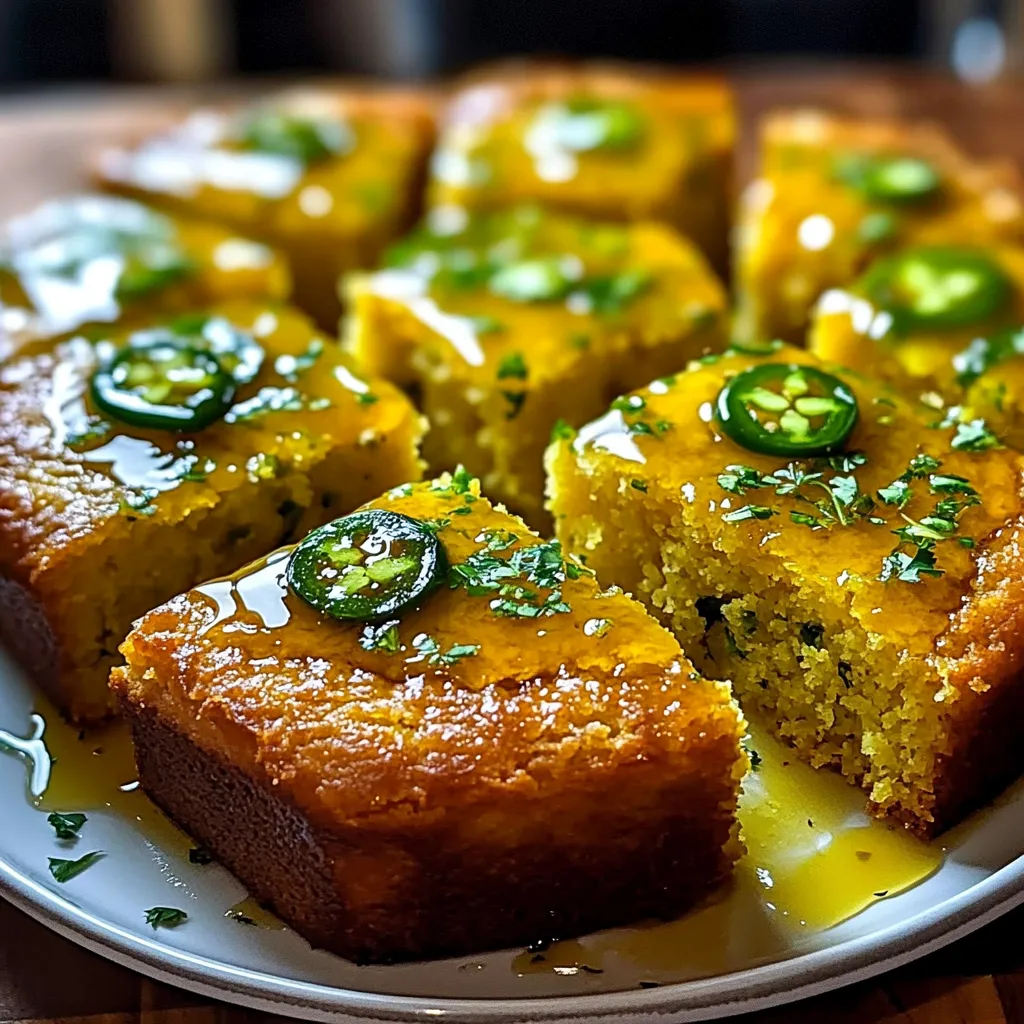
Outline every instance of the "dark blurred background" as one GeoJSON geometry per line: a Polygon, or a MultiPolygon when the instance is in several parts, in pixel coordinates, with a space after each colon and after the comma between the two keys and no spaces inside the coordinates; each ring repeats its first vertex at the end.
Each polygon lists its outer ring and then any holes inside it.
{"type": "Polygon", "coordinates": [[[950,67],[965,78],[983,81],[1020,66],[1024,0],[0,0],[0,88],[6,91],[33,89],[52,83],[111,81],[204,81],[246,74],[369,73],[411,80],[459,70],[480,60],[514,54],[610,56],[678,63],[702,63],[772,57],[897,59],[950,67]]]}

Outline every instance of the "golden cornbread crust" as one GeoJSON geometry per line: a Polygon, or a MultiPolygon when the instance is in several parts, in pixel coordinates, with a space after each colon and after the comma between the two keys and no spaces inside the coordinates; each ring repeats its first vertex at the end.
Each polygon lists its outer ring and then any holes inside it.
{"type": "Polygon", "coordinates": [[[774,112],[762,122],[759,177],[747,187],[740,202],[734,238],[737,297],[736,336],[747,340],[780,338],[801,345],[814,302],[829,288],[848,286],[873,259],[897,247],[934,244],[985,245],[1024,239],[1024,180],[1012,160],[978,162],[959,149],[941,127],[930,123],[851,119],[812,109],[774,112]],[[918,204],[873,204],[835,178],[834,161],[850,154],[911,156],[929,161],[943,177],[942,191],[937,201],[918,204]],[[861,224],[868,212],[894,214],[894,231],[878,241],[861,234],[861,224]],[[817,230],[801,236],[809,219],[817,230]]]}
{"type": "Polygon", "coordinates": [[[468,216],[455,230],[436,226],[432,219],[396,246],[387,267],[373,274],[351,276],[347,283],[349,316],[343,344],[363,366],[413,391],[432,425],[423,450],[431,469],[441,471],[462,463],[482,479],[484,489],[545,534],[552,525],[543,508],[543,451],[558,421],[577,427],[599,413],[614,397],[659,375],[674,372],[687,361],[726,347],[728,331],[728,302],[724,288],[697,247],[668,225],[647,222],[623,224],[548,213],[533,205],[468,216]],[[578,262],[582,277],[569,293],[531,301],[496,293],[490,281],[451,283],[451,270],[470,255],[483,264],[500,252],[513,271],[535,259],[578,262]],[[588,283],[623,282],[642,281],[636,291],[604,306],[589,297],[588,283]]]}
{"type": "Polygon", "coordinates": [[[698,245],[719,273],[726,273],[736,124],[733,93],[725,79],[711,75],[681,75],[670,71],[610,62],[568,64],[546,61],[509,61],[487,66],[467,75],[440,116],[439,138],[428,193],[428,205],[452,204],[471,209],[493,209],[524,202],[536,202],[552,209],[609,220],[656,220],[672,225],[698,245]],[[580,97],[635,103],[652,120],[653,149],[642,149],[627,162],[599,153],[583,153],[577,173],[569,178],[539,174],[523,145],[522,135],[532,114],[543,104],[580,97]],[[489,174],[467,182],[448,182],[438,170],[448,150],[493,165],[489,174]]]}
{"type": "MultiPolygon", "coordinates": [[[[858,397],[860,417],[847,449],[865,456],[862,464],[803,466],[803,472],[823,474],[793,492],[777,485],[737,487],[730,476],[747,467],[751,475],[787,472],[787,459],[746,451],[722,433],[710,410],[722,383],[759,358],[735,352],[640,392],[637,415],[671,424],[657,440],[606,418],[550,447],[548,492],[560,539],[603,578],[640,597],[673,631],[705,674],[730,679],[746,713],[767,725],[813,766],[834,768],[867,791],[871,810],[924,834],[940,833],[983,804],[1024,769],[1018,726],[1024,692],[1024,460],[1010,450],[958,451],[950,444],[956,427],[939,427],[889,391],[848,371],[836,370],[858,397]],[[895,572],[892,552],[906,543],[896,531],[927,518],[943,494],[943,479],[971,497],[950,537],[935,543],[922,574],[895,572]],[[830,491],[815,479],[829,480],[875,502],[847,524],[811,525],[790,516],[827,515],[811,502],[830,491]],[[915,458],[934,461],[909,484],[909,498],[897,508],[878,493],[906,473],[915,458]]],[[[783,348],[772,360],[819,365],[806,353],[783,348]]]]}
{"type": "MultiPolygon", "coordinates": [[[[365,650],[358,642],[361,626],[324,620],[285,589],[273,556],[234,576],[181,596],[144,617],[122,647],[127,665],[111,679],[133,731],[141,783],[158,804],[241,878],[253,893],[315,944],[356,961],[375,963],[461,954],[571,935],[683,911],[726,877],[738,851],[734,836],[736,797],[747,760],[739,745],[743,724],[726,688],[693,674],[672,637],[622,594],[600,592],[590,576],[566,580],[560,591],[572,610],[528,620],[495,617],[486,600],[446,586],[400,620],[401,651],[365,650]],[[477,654],[433,666],[416,657],[411,639],[429,632],[443,651],[455,641],[477,644],[477,654]]],[[[424,486],[373,503],[417,518],[452,518],[441,530],[453,566],[481,547],[475,539],[487,531],[512,531],[525,546],[540,543],[522,524],[469,491],[469,497],[424,486]]]]}
{"type": "Polygon", "coordinates": [[[93,164],[94,179],[105,189],[141,199],[168,210],[224,223],[278,246],[287,257],[294,276],[294,301],[313,315],[322,327],[333,330],[340,310],[336,286],[339,273],[375,264],[383,247],[412,224],[420,212],[427,160],[434,133],[434,98],[428,90],[333,88],[295,88],[259,102],[258,107],[283,113],[339,120],[353,128],[357,140],[353,149],[298,168],[289,188],[279,183],[278,175],[289,177],[288,160],[275,154],[246,152],[234,136],[233,121],[254,112],[256,106],[199,111],[169,132],[141,140],[133,147],[115,147],[98,152],[93,164]],[[253,156],[263,157],[264,166],[248,164],[253,156]]]}
{"type": "Polygon", "coordinates": [[[0,366],[0,637],[67,715],[77,720],[101,719],[113,709],[106,678],[132,621],[161,600],[214,573],[229,571],[295,534],[358,505],[383,487],[419,473],[417,446],[423,427],[409,401],[386,382],[360,378],[346,359],[322,337],[319,355],[307,368],[292,372],[284,362],[308,353],[318,334],[307,317],[289,307],[240,300],[211,309],[210,316],[251,332],[265,352],[257,378],[238,390],[238,422],[220,420],[189,436],[101,420],[86,394],[97,357],[95,344],[124,342],[131,331],[114,329],[105,343],[80,337],[32,342],[0,366]],[[252,410],[260,396],[290,400],[294,408],[252,410]],[[241,416],[248,401],[252,416],[241,416]]]}

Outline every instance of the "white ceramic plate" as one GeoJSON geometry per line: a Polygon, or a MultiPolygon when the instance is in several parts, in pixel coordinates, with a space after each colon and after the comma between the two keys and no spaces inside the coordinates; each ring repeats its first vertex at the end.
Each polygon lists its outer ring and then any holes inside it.
{"type": "MultiPolygon", "coordinates": [[[[93,811],[72,852],[63,852],[42,812],[28,797],[25,759],[0,752],[0,894],[53,930],[91,950],[155,978],[212,997],[276,1013],[316,1020],[406,1021],[441,1016],[457,1021],[557,1021],[638,1020],[653,1013],[671,1013],[674,1020],[710,1019],[784,1003],[875,975],[933,950],[977,928],[1024,901],[1024,786],[1019,785],[948,838],[947,855],[939,871],[903,894],[878,901],[850,920],[824,931],[792,932],[769,956],[746,954],[740,942],[721,974],[703,977],[683,946],[672,946],[673,931],[663,932],[653,960],[623,954],[637,932],[607,933],[592,940],[594,955],[602,949],[601,973],[568,970],[521,974],[522,951],[395,967],[358,967],[312,948],[290,930],[246,926],[224,915],[246,895],[240,884],[219,866],[190,864],[187,841],[159,819],[140,793],[114,800],[109,808],[93,811]],[[77,857],[98,848],[108,856],[68,884],[58,885],[47,870],[48,857],[77,857]],[[173,930],[153,930],[143,921],[145,908],[171,905],[188,911],[189,922],[173,930]],[[658,987],[639,987],[643,980],[658,980],[658,987]]],[[[0,650],[0,729],[26,737],[38,697],[0,650]]],[[[706,945],[736,943],[746,925],[727,927],[727,935],[707,936],[706,945]]],[[[48,728],[58,754],[67,728],[54,721],[48,728]]],[[[840,786],[838,800],[858,801],[857,793],[840,786]]],[[[67,757],[55,770],[74,775],[67,757]]],[[[109,756],[82,749],[84,758],[109,756]]]]}

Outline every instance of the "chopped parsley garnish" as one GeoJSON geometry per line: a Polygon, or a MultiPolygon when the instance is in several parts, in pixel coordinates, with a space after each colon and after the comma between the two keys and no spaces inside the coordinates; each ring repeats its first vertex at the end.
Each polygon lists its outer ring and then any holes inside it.
{"type": "Polygon", "coordinates": [[[53,812],[47,817],[47,821],[54,829],[57,838],[64,841],[76,839],[80,830],[87,820],[86,815],[81,813],[63,813],[53,812]]]}
{"type": "MultiPolygon", "coordinates": [[[[924,576],[933,577],[941,576],[944,571],[936,566],[935,545],[956,536],[961,515],[967,509],[981,503],[981,498],[967,479],[958,475],[936,473],[942,463],[931,456],[920,455],[912,459],[907,471],[889,487],[880,489],[879,494],[886,503],[897,507],[906,523],[893,531],[900,541],[892,552],[884,558],[879,579],[884,582],[895,580],[917,584],[924,576]],[[930,493],[939,497],[932,512],[915,521],[902,511],[912,496],[911,482],[922,480],[927,475],[930,493]],[[904,545],[914,545],[913,555],[902,550],[904,545]]],[[[959,542],[968,541],[967,546],[974,546],[972,538],[957,538],[959,542]]]]}
{"type": "Polygon", "coordinates": [[[570,440],[574,439],[577,433],[575,429],[562,419],[558,419],[552,429],[551,436],[551,441],[564,440],[570,440]]]}
{"type": "MultiPolygon", "coordinates": [[[[465,496],[467,500],[476,500],[471,493],[471,485],[474,479],[473,475],[463,466],[459,465],[448,477],[446,483],[444,477],[434,481],[431,486],[432,490],[439,493],[447,493],[465,496]]],[[[412,485],[403,485],[408,487],[408,491],[403,491],[403,497],[412,493],[412,485]]],[[[458,514],[460,510],[452,510],[453,514],[458,514]]]]}
{"type": "Polygon", "coordinates": [[[119,511],[128,516],[152,516],[156,511],[155,499],[159,492],[150,488],[146,488],[139,491],[127,491],[121,496],[119,511]]]}
{"type": "Polygon", "coordinates": [[[1002,332],[991,338],[976,338],[962,351],[953,357],[952,364],[957,373],[957,384],[963,388],[968,388],[982,376],[1007,360],[1015,357],[1024,356],[1024,326],[1002,332]]]}
{"type": "Polygon", "coordinates": [[[160,927],[173,928],[178,926],[187,921],[188,917],[187,913],[179,909],[166,907],[154,907],[145,911],[145,921],[155,930],[160,927]]]}
{"type": "MultiPolygon", "coordinates": [[[[751,466],[729,465],[718,478],[719,486],[733,494],[743,495],[749,490],[772,488],[778,497],[791,497],[812,507],[815,511],[792,509],[789,515],[793,522],[815,528],[826,528],[834,525],[847,526],[857,520],[869,517],[875,506],[874,498],[860,491],[857,479],[850,473],[867,462],[863,453],[849,453],[844,455],[824,457],[790,463],[765,475],[751,466]],[[835,475],[826,480],[825,475],[830,469],[847,475],[835,475]]],[[[762,506],[746,506],[763,510],[759,514],[738,515],[742,510],[722,517],[726,522],[736,522],[751,518],[765,519],[779,510],[764,511],[762,506]]]]}
{"type": "Polygon", "coordinates": [[[79,875],[107,855],[102,851],[93,851],[73,860],[52,857],[48,859],[49,870],[54,879],[59,883],[66,883],[79,875]]]}
{"type": "Polygon", "coordinates": [[[356,403],[362,405],[371,405],[376,403],[379,401],[379,397],[372,392],[368,391],[356,393],[356,403]]]}
{"type": "Polygon", "coordinates": [[[979,452],[1003,447],[1001,441],[987,426],[985,420],[980,418],[964,423],[958,423],[955,435],[951,442],[951,446],[955,451],[979,452]]]}
{"type": "Polygon", "coordinates": [[[420,520],[423,526],[436,534],[447,528],[452,523],[449,517],[438,517],[420,520]]]}
{"type": "Polygon", "coordinates": [[[505,417],[510,420],[516,418],[521,411],[526,399],[526,393],[522,391],[516,392],[503,389],[500,393],[505,400],[509,403],[510,408],[506,410],[505,417]]]}
{"type": "Polygon", "coordinates": [[[627,395],[616,398],[611,404],[610,409],[629,414],[640,413],[646,406],[646,401],[641,395],[627,395]]]}
{"type": "Polygon", "coordinates": [[[500,380],[511,378],[522,380],[526,380],[528,376],[528,370],[526,361],[520,352],[506,354],[500,362],[496,377],[500,380]]]}
{"type": "Polygon", "coordinates": [[[919,547],[913,556],[897,549],[883,559],[883,566],[879,579],[883,582],[894,580],[911,583],[921,582],[921,576],[939,577],[944,571],[935,567],[935,553],[928,547],[919,547]]]}
{"type": "Polygon", "coordinates": [[[418,651],[418,656],[407,660],[411,662],[417,662],[426,659],[428,665],[453,665],[464,658],[474,656],[480,651],[480,645],[466,644],[453,644],[446,652],[442,652],[436,639],[427,634],[423,633],[416,636],[413,640],[413,647],[418,651]]]}
{"type": "Polygon", "coordinates": [[[631,479],[630,484],[631,488],[640,492],[647,493],[648,489],[648,485],[645,481],[638,479],[631,479]]]}
{"type": "Polygon", "coordinates": [[[778,514],[778,510],[770,507],[749,504],[721,516],[724,522],[735,523],[754,519],[759,520],[766,520],[778,514]]]}
{"type": "Polygon", "coordinates": [[[359,638],[360,646],[365,650],[380,650],[389,653],[396,653],[400,647],[398,624],[397,619],[377,625],[368,625],[363,628],[359,638]]]}
{"type": "Polygon", "coordinates": [[[470,596],[491,596],[490,609],[496,615],[502,617],[534,618],[569,612],[571,607],[561,599],[563,582],[591,574],[589,570],[563,557],[560,543],[554,540],[541,544],[518,547],[505,559],[497,555],[509,549],[507,538],[490,536],[484,548],[472,553],[465,561],[450,566],[448,580],[453,589],[462,587],[470,596]],[[542,596],[541,591],[549,592],[542,596]]]}

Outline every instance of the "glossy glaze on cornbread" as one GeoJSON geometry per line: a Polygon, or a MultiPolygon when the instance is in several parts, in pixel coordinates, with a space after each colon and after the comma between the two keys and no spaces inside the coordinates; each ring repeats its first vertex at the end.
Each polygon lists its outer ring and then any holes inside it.
{"type": "Polygon", "coordinates": [[[872,259],[894,248],[920,244],[987,244],[1024,239],[1024,184],[1013,162],[982,163],[971,160],[935,125],[847,119],[818,110],[774,113],[762,122],[759,176],[746,189],[738,210],[734,255],[737,279],[737,333],[741,338],[768,340],[777,337],[800,345],[813,304],[826,289],[849,285],[872,259]],[[941,187],[934,198],[920,203],[891,204],[870,202],[837,175],[837,163],[843,159],[880,156],[914,157],[928,162],[940,173],[941,187]]]}
{"type": "Polygon", "coordinates": [[[809,350],[824,360],[840,364],[889,382],[910,396],[923,399],[932,409],[940,410],[942,405],[959,408],[957,415],[966,421],[982,416],[1008,445],[1024,450],[1024,247],[1002,246],[975,250],[992,259],[1011,283],[1007,300],[994,315],[980,322],[953,328],[924,328],[905,333],[893,331],[889,314],[874,304],[858,283],[826,292],[816,305],[808,338],[809,350]],[[993,343],[1003,346],[999,356],[994,355],[993,343]]]}
{"type": "Polygon", "coordinates": [[[280,255],[264,245],[210,223],[171,219],[134,201],[110,196],[85,194],[50,201],[6,223],[0,245],[0,359],[25,340],[71,333],[91,323],[136,322],[159,313],[183,313],[230,298],[284,300],[291,290],[291,274],[280,255]]]}
{"type": "Polygon", "coordinates": [[[173,131],[147,139],[134,148],[112,148],[100,153],[95,166],[96,179],[106,188],[150,201],[162,208],[223,222],[277,245],[286,253],[295,275],[295,300],[328,329],[334,326],[338,313],[336,286],[338,275],[351,268],[372,266],[384,246],[414,221],[420,206],[420,189],[432,133],[432,105],[428,97],[398,91],[294,90],[244,109],[197,111],[173,131]],[[336,126],[346,134],[345,146],[337,154],[306,164],[288,155],[246,147],[243,138],[246,120],[263,111],[301,119],[314,118],[336,126]]]}
{"type": "Polygon", "coordinates": [[[546,64],[503,65],[474,75],[464,89],[456,93],[442,116],[439,143],[432,160],[428,197],[429,204],[491,210],[530,201],[570,213],[610,220],[657,220],[673,226],[692,239],[722,273],[726,263],[735,119],[731,91],[721,78],[659,74],[653,70],[594,64],[574,68],[546,64]],[[549,119],[566,103],[610,103],[638,121],[635,140],[566,151],[547,129],[549,119]]]}
{"type": "Polygon", "coordinates": [[[672,627],[690,656],[709,674],[731,679],[748,714],[761,718],[813,765],[833,765],[868,791],[873,809],[929,833],[951,824],[1021,770],[1022,749],[1004,719],[1015,716],[1022,702],[1022,580],[1024,576],[1024,461],[1009,449],[952,450],[960,425],[941,426],[868,378],[836,370],[857,396],[861,413],[848,447],[866,458],[864,464],[802,464],[817,474],[801,493],[827,504],[825,512],[775,486],[737,486],[742,466],[758,474],[778,473],[794,460],[745,451],[720,431],[713,409],[720,388],[740,370],[767,360],[819,365],[806,353],[784,348],[768,356],[731,354],[655,383],[571,438],[559,439],[548,452],[549,494],[559,537],[605,580],[637,595],[672,627]],[[972,494],[979,500],[961,512],[958,529],[918,562],[892,531],[925,521],[945,494],[972,494]],[[910,480],[911,498],[899,509],[879,497],[923,455],[939,463],[910,480]],[[846,526],[836,521],[835,496],[845,497],[846,526]],[[828,520],[819,526],[791,519],[793,512],[828,520]],[[636,423],[662,424],[662,430],[636,430],[636,423]]]}
{"type": "Polygon", "coordinates": [[[240,392],[229,416],[193,435],[146,429],[102,419],[87,389],[100,352],[123,345],[130,330],[100,337],[29,343],[0,367],[0,621],[4,640],[74,718],[97,718],[111,709],[106,679],[119,643],[138,615],[197,581],[241,565],[310,526],[348,510],[386,486],[419,473],[416,446],[423,427],[411,404],[387,382],[364,377],[303,315],[288,307],[242,301],[217,306],[210,314],[248,331],[264,352],[262,369],[240,392]]]}
{"type": "MultiPolygon", "coordinates": [[[[732,836],[737,789],[747,761],[739,746],[742,723],[725,687],[699,678],[671,636],[621,593],[601,592],[591,575],[561,565],[556,591],[534,586],[532,603],[553,610],[528,617],[497,615],[493,597],[446,585],[400,617],[395,651],[365,648],[366,626],[322,617],[286,587],[286,549],[229,578],[196,588],[144,617],[122,647],[128,664],[112,678],[135,734],[141,781],[160,804],[312,942],[353,959],[377,961],[460,954],[678,913],[725,876],[737,851],[732,836]]],[[[487,550],[502,558],[541,541],[517,520],[480,498],[476,483],[461,476],[395,491],[370,505],[436,523],[453,567],[487,550]]]]}
{"type": "Polygon", "coordinates": [[[685,365],[687,360],[724,347],[727,337],[725,291],[698,251],[669,227],[650,223],[623,225],[543,213],[535,206],[469,217],[437,211],[422,228],[390,250],[385,270],[350,279],[350,317],[345,344],[367,368],[415,390],[432,425],[424,450],[429,463],[438,471],[462,462],[482,478],[486,490],[545,532],[551,525],[542,511],[543,451],[558,420],[578,426],[599,413],[616,394],[685,365]]]}

